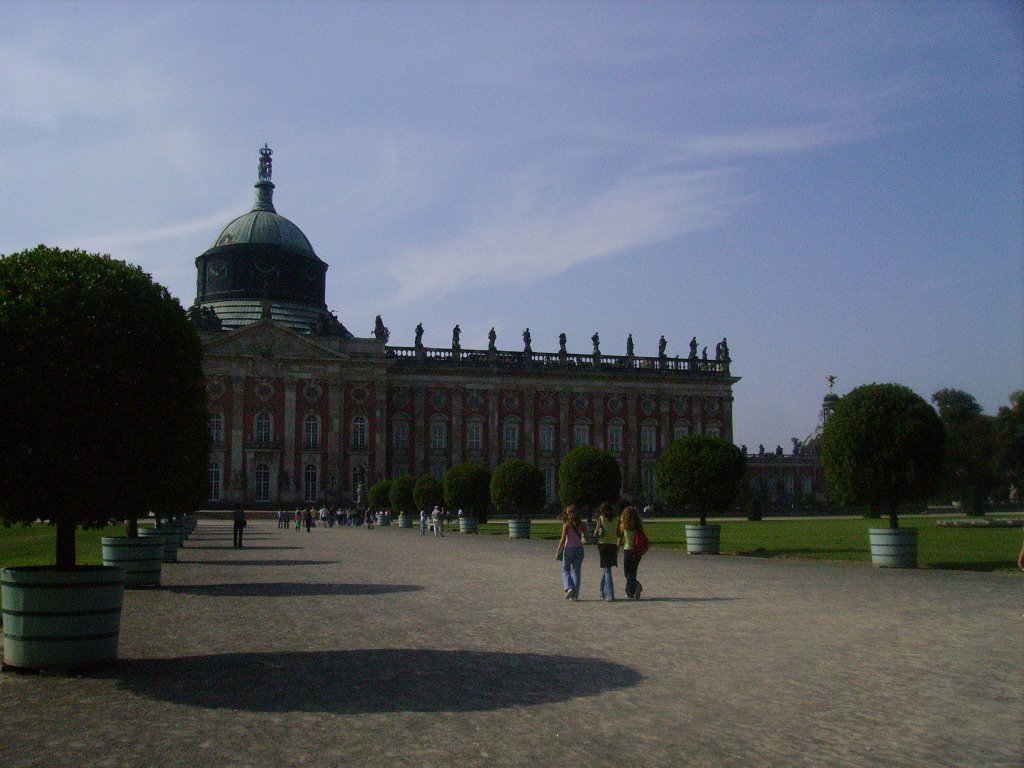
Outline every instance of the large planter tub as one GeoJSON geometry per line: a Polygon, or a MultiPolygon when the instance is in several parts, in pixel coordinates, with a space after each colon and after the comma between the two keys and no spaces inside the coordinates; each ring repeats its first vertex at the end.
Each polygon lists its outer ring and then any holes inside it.
{"type": "Polygon", "coordinates": [[[508,521],[510,539],[529,539],[531,531],[531,519],[508,521]]]}
{"type": "Polygon", "coordinates": [[[59,569],[52,567],[27,566],[7,568],[0,570],[0,585],[2,589],[4,642],[4,666],[19,669],[75,669],[106,665],[116,660],[124,586],[124,572],[120,567],[82,566],[70,569],[59,569]]]}
{"type": "Polygon", "coordinates": [[[685,528],[687,545],[687,551],[691,554],[720,554],[720,543],[721,525],[704,525],[686,524],[685,528]]]}
{"type": "Polygon", "coordinates": [[[869,533],[871,556],[873,565],[881,567],[904,568],[917,568],[917,552],[918,530],[914,528],[870,528],[869,533]]]}
{"type": "Polygon", "coordinates": [[[102,565],[122,568],[125,573],[125,588],[159,586],[164,552],[163,539],[154,537],[101,537],[102,565]]]}

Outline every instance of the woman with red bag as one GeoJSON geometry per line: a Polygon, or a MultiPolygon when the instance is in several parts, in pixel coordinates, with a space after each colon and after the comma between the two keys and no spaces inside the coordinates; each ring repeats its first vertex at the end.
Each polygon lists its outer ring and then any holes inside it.
{"type": "Polygon", "coordinates": [[[638,534],[646,539],[643,529],[643,522],[635,507],[629,506],[622,511],[619,527],[617,544],[623,547],[623,569],[626,580],[625,590],[627,599],[641,599],[642,585],[637,579],[637,570],[641,559],[643,555],[637,546],[638,534]]]}

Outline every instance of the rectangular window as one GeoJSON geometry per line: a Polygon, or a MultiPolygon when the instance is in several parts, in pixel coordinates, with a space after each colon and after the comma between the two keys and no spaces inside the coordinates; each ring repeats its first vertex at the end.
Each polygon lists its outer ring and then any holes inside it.
{"type": "Polygon", "coordinates": [[[550,466],[545,466],[543,470],[545,482],[545,489],[547,501],[552,502],[556,500],[556,488],[557,468],[549,465],[550,466]]]}
{"type": "Polygon", "coordinates": [[[806,474],[801,477],[802,491],[804,495],[810,495],[812,492],[812,477],[808,474],[806,474]]]}
{"type": "Polygon", "coordinates": [[[705,431],[705,435],[712,437],[720,437],[720,427],[715,424],[711,424],[706,426],[705,431]]]}
{"type": "Polygon", "coordinates": [[[689,425],[685,423],[679,423],[675,425],[673,433],[673,440],[679,440],[689,436],[689,425]]]}
{"type": "Polygon", "coordinates": [[[430,430],[430,443],[431,451],[444,451],[446,448],[446,424],[442,422],[432,422],[430,430]]]}
{"type": "Polygon", "coordinates": [[[653,469],[652,467],[644,467],[642,470],[642,487],[644,495],[649,499],[655,499],[655,483],[653,469]]]}
{"type": "Polygon", "coordinates": [[[623,429],[622,425],[614,424],[608,426],[608,449],[613,453],[621,453],[622,449],[623,429]]]}
{"type": "Polygon", "coordinates": [[[209,429],[211,442],[216,443],[221,443],[223,440],[223,419],[220,413],[211,413],[209,416],[209,429]]]}
{"type": "Polygon", "coordinates": [[[544,423],[540,425],[540,450],[545,451],[553,451],[555,442],[555,428],[554,424],[548,423],[544,423]]]}
{"type": "Polygon", "coordinates": [[[504,449],[506,454],[517,454],[519,447],[519,425],[515,423],[506,423],[504,427],[504,449]]]}
{"type": "Polygon", "coordinates": [[[483,425],[478,422],[470,422],[467,428],[467,447],[469,451],[478,452],[482,450],[482,439],[483,425]]]}
{"type": "Polygon", "coordinates": [[[304,434],[303,447],[306,449],[314,449],[318,447],[319,443],[319,420],[314,416],[308,416],[304,422],[304,434]]]}
{"type": "Polygon", "coordinates": [[[438,480],[443,482],[445,474],[445,467],[442,465],[433,465],[431,468],[431,473],[434,478],[438,480]]]}
{"type": "Polygon", "coordinates": [[[656,444],[657,432],[656,427],[650,425],[646,425],[641,428],[641,449],[644,454],[652,454],[656,452],[656,444]]]}
{"type": "Polygon", "coordinates": [[[590,428],[588,424],[576,424],[574,428],[574,442],[576,447],[589,445],[590,439],[590,428]]]}
{"type": "Polygon", "coordinates": [[[208,501],[219,501],[221,497],[221,468],[220,464],[215,463],[209,465],[208,472],[209,489],[208,496],[208,501]]]}
{"type": "Polygon", "coordinates": [[[395,449],[404,449],[408,448],[409,436],[409,425],[405,422],[395,422],[393,425],[393,437],[392,444],[395,449]]]}

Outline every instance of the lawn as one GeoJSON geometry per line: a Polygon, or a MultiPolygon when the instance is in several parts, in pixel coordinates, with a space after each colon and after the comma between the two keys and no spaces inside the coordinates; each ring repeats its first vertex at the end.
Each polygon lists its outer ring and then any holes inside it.
{"type": "MultiPolygon", "coordinates": [[[[723,554],[776,558],[831,560],[870,563],[867,528],[886,526],[884,521],[851,517],[839,519],[805,519],[752,522],[741,520],[722,521],[721,550],[723,554]]],[[[937,526],[937,518],[908,516],[901,519],[901,526],[919,529],[919,567],[983,571],[1015,571],[1022,540],[1021,530],[1012,528],[953,528],[937,526]]],[[[645,526],[655,548],[686,550],[685,522],[653,520],[645,526]]],[[[559,535],[559,522],[535,521],[532,527],[532,538],[557,539],[559,535]]],[[[505,523],[489,523],[481,527],[481,532],[508,535],[505,523]]]]}
{"type": "MultiPolygon", "coordinates": [[[[55,527],[43,524],[35,524],[28,526],[16,525],[9,527],[0,527],[0,567],[35,565],[53,565],[55,561],[55,527]]],[[[100,538],[104,536],[124,536],[124,525],[120,524],[101,529],[83,530],[79,529],[76,533],[76,551],[77,563],[81,565],[96,565],[102,562],[100,538]]]]}

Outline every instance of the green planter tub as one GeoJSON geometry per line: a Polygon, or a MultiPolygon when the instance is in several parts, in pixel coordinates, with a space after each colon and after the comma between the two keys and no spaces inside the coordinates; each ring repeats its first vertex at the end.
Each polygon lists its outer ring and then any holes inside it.
{"type": "Polygon", "coordinates": [[[869,535],[871,555],[873,565],[881,567],[904,568],[917,568],[917,550],[918,530],[914,528],[869,528],[869,535]]]}
{"type": "Polygon", "coordinates": [[[508,520],[509,534],[510,539],[530,539],[531,529],[531,519],[523,520],[508,520]]]}
{"type": "Polygon", "coordinates": [[[140,538],[149,538],[160,541],[163,547],[163,562],[177,562],[178,539],[177,534],[170,531],[164,527],[158,529],[150,526],[145,527],[140,526],[138,531],[140,538]]]}
{"type": "Polygon", "coordinates": [[[124,586],[124,572],[120,567],[82,566],[70,569],[58,569],[54,567],[26,566],[0,570],[0,585],[2,589],[4,641],[4,667],[24,669],[72,669],[102,666],[116,661],[124,586]]]}
{"type": "Polygon", "coordinates": [[[707,525],[685,524],[687,551],[691,554],[720,554],[720,539],[721,527],[717,525],[707,525]]]}
{"type": "Polygon", "coordinates": [[[403,513],[398,516],[398,528],[412,528],[412,516],[403,513]]]}
{"type": "Polygon", "coordinates": [[[130,588],[160,586],[161,568],[164,552],[163,540],[152,537],[129,538],[125,537],[102,537],[101,541],[102,561],[105,566],[121,567],[125,573],[125,587],[130,588]]]}
{"type": "Polygon", "coordinates": [[[473,534],[478,533],[478,518],[465,516],[460,518],[459,519],[459,532],[465,534],[473,534]]]}

